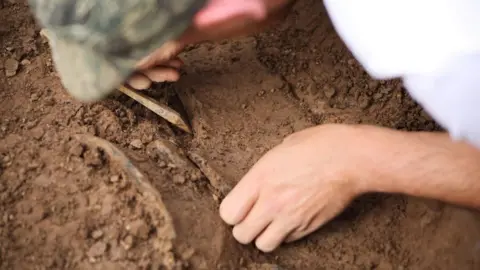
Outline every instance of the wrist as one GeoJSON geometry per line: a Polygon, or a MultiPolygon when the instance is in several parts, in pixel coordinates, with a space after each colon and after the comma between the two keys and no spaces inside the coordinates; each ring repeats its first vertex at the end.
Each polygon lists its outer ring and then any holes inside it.
{"type": "Polygon", "coordinates": [[[353,136],[349,140],[348,149],[348,153],[351,159],[350,164],[346,164],[347,168],[347,175],[349,182],[354,188],[359,195],[372,192],[396,192],[397,189],[393,174],[401,171],[400,167],[404,168],[404,163],[400,158],[402,152],[407,151],[406,138],[411,134],[404,132],[398,131],[385,128],[365,125],[350,126],[353,130],[349,133],[353,136]]]}
{"type": "Polygon", "coordinates": [[[433,184],[429,182],[424,183],[435,168],[446,162],[442,159],[438,159],[439,155],[438,150],[443,148],[450,143],[449,139],[444,140],[445,135],[431,132],[408,132],[378,127],[363,127],[363,131],[358,148],[361,149],[358,154],[360,166],[363,168],[358,175],[359,179],[359,189],[364,193],[374,192],[385,193],[396,193],[417,196],[423,196],[427,184],[433,184]]]}
{"type": "MultiPolygon", "coordinates": [[[[314,141],[312,147],[319,148],[320,153],[325,151],[325,144],[329,145],[332,149],[328,149],[326,154],[330,156],[328,160],[333,162],[330,164],[325,164],[325,160],[321,159],[323,164],[318,164],[318,168],[328,168],[328,174],[339,181],[338,183],[344,187],[343,189],[354,197],[378,190],[378,173],[379,161],[384,158],[386,145],[383,141],[388,140],[389,130],[372,126],[360,125],[327,124],[318,126],[312,129],[311,135],[314,141]]],[[[293,140],[295,135],[288,138],[293,140]]],[[[320,172],[320,174],[325,174],[325,172],[320,172]]]]}
{"type": "Polygon", "coordinates": [[[480,200],[478,196],[480,189],[479,181],[480,177],[480,171],[477,166],[480,159],[480,152],[469,144],[458,142],[453,142],[446,133],[430,132],[406,132],[376,127],[359,126],[355,132],[349,132],[356,137],[351,138],[352,144],[346,145],[351,149],[345,153],[354,158],[349,160],[353,166],[347,164],[344,166],[349,167],[348,176],[357,195],[370,192],[393,193],[440,200],[457,204],[480,207],[480,200]]]}

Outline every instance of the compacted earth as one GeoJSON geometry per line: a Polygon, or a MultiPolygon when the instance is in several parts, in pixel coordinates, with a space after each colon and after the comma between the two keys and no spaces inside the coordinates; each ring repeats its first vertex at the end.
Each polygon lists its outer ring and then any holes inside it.
{"type": "Polygon", "coordinates": [[[253,247],[238,244],[231,235],[231,229],[221,221],[217,211],[221,198],[263,154],[289,134],[314,125],[329,123],[367,123],[405,130],[439,130],[437,126],[408,95],[398,81],[373,81],[362,69],[335,33],[320,0],[300,0],[286,21],[269,32],[219,43],[194,46],[182,55],[187,64],[181,82],[171,85],[162,85],[147,93],[158,100],[168,100],[165,93],[176,90],[184,105],[195,135],[185,134],[125,95],[115,94],[106,100],[95,104],[83,104],[71,98],[62,87],[53,65],[47,41],[41,36],[25,0],[5,0],[0,9],[0,269],[393,269],[480,269],[480,216],[477,212],[433,201],[394,195],[372,194],[358,199],[340,216],[306,239],[284,246],[270,254],[262,254],[253,247]]]}

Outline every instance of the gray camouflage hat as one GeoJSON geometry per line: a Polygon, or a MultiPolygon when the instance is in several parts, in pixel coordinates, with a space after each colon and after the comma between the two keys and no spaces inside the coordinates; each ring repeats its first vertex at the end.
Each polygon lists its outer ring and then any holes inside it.
{"type": "Polygon", "coordinates": [[[63,84],[69,93],[76,98],[86,102],[97,101],[105,97],[126,80],[132,73],[137,62],[160,47],[166,42],[177,38],[189,27],[194,16],[205,4],[207,0],[29,0],[32,10],[43,27],[47,29],[54,62],[63,84]]]}

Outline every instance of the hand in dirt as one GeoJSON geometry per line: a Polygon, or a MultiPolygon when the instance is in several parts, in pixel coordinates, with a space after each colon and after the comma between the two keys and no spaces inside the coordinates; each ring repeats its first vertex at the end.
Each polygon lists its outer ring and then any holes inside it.
{"type": "Polygon", "coordinates": [[[172,41],[167,43],[145,58],[136,65],[137,72],[128,79],[127,82],[133,89],[140,90],[149,89],[152,83],[169,82],[174,82],[178,80],[180,76],[179,69],[183,66],[183,61],[178,56],[186,46],[177,41],[172,41]]]}
{"type": "Polygon", "coordinates": [[[353,145],[358,134],[354,127],[339,125],[331,125],[312,128],[299,132],[288,137],[279,145],[264,155],[223,201],[220,207],[220,215],[225,222],[234,226],[233,235],[241,244],[247,244],[255,240],[256,247],[265,252],[273,251],[284,241],[288,242],[297,240],[316,230],[341,212],[354,198],[362,193],[362,187],[357,184],[362,182],[352,172],[359,167],[353,145]]]}

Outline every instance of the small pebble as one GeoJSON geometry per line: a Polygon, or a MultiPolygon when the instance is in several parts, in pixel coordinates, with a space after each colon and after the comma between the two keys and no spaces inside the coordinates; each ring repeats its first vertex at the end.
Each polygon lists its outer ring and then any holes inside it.
{"type": "Polygon", "coordinates": [[[121,244],[125,250],[128,250],[132,248],[133,246],[133,237],[130,235],[126,236],[121,242],[121,244]]]}
{"type": "Polygon", "coordinates": [[[42,220],[46,217],[47,213],[45,208],[41,205],[40,204],[36,204],[33,208],[32,210],[31,217],[32,221],[36,223],[42,220]]]}
{"type": "Polygon", "coordinates": [[[139,139],[133,139],[135,140],[131,141],[130,145],[135,149],[142,149],[144,145],[143,144],[141,140],[139,139]]]}
{"type": "Polygon", "coordinates": [[[324,89],[324,93],[327,98],[331,98],[336,94],[336,90],[334,88],[330,87],[325,87],[324,89]]]}
{"type": "Polygon", "coordinates": [[[31,132],[32,137],[37,140],[39,140],[44,136],[45,132],[46,131],[42,128],[44,127],[38,127],[34,129],[31,132]]]}
{"type": "Polygon", "coordinates": [[[373,80],[369,82],[368,85],[369,90],[373,91],[377,90],[380,84],[379,81],[375,80],[373,80]]]}
{"type": "Polygon", "coordinates": [[[162,168],[166,168],[168,164],[164,161],[159,161],[158,164],[159,167],[162,168]]]}
{"type": "Polygon", "coordinates": [[[84,152],[85,148],[84,150],[84,147],[80,144],[79,143],[74,145],[69,149],[69,153],[74,156],[81,156],[84,152]]]}
{"type": "Polygon", "coordinates": [[[120,177],[117,175],[112,176],[110,178],[110,182],[115,183],[119,181],[120,177]]]}
{"type": "Polygon", "coordinates": [[[19,67],[19,63],[17,60],[10,58],[6,60],[4,64],[5,72],[6,76],[8,77],[12,77],[16,75],[19,67]]]}
{"type": "Polygon", "coordinates": [[[124,259],[126,255],[126,251],[117,245],[114,246],[113,245],[110,251],[111,257],[111,259],[114,261],[116,261],[124,259]]]}
{"type": "Polygon", "coordinates": [[[143,220],[141,219],[137,219],[139,220],[134,221],[127,226],[127,228],[133,236],[137,237],[143,240],[147,240],[149,235],[150,229],[150,228],[147,223],[143,220]]]}
{"type": "Polygon", "coordinates": [[[384,96],[380,93],[375,93],[373,96],[374,99],[377,100],[382,98],[384,96]]]}
{"type": "Polygon", "coordinates": [[[193,248],[188,248],[188,249],[183,252],[182,252],[181,256],[183,260],[188,260],[194,255],[195,251],[193,248]]]}
{"type": "Polygon", "coordinates": [[[37,101],[39,98],[38,94],[34,93],[32,95],[31,93],[30,100],[33,101],[37,101]]]}
{"type": "Polygon", "coordinates": [[[25,124],[25,126],[27,129],[31,129],[35,127],[36,125],[37,127],[38,121],[39,120],[34,120],[32,121],[31,121],[25,124]]]}
{"type": "Polygon", "coordinates": [[[87,253],[88,256],[91,257],[96,257],[101,256],[106,252],[107,248],[107,244],[103,242],[97,242],[91,247],[87,253]]]}
{"type": "Polygon", "coordinates": [[[25,66],[26,65],[30,65],[31,63],[31,61],[27,59],[23,59],[20,63],[20,64],[25,66]]]}
{"type": "Polygon", "coordinates": [[[83,154],[86,165],[91,166],[100,166],[103,164],[102,155],[99,151],[98,149],[90,149],[83,154]]]}
{"type": "Polygon", "coordinates": [[[283,80],[279,78],[272,84],[273,89],[272,90],[278,89],[282,89],[286,86],[286,82],[283,80]]]}
{"type": "Polygon", "coordinates": [[[186,181],[185,177],[181,175],[177,174],[178,175],[173,176],[173,182],[176,184],[184,184],[186,181]]]}
{"type": "Polygon", "coordinates": [[[96,240],[101,238],[104,234],[103,231],[99,230],[96,230],[92,232],[91,237],[96,240]]]}

